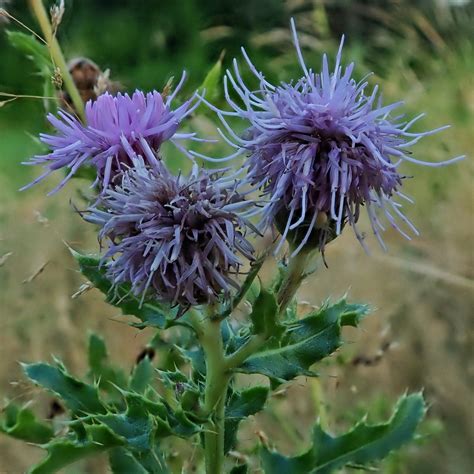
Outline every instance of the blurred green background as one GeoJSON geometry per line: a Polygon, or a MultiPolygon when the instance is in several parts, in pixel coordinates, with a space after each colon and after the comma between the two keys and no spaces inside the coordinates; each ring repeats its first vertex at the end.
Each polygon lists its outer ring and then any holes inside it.
{"type": "MultiPolygon", "coordinates": [[[[422,234],[410,243],[388,230],[389,254],[382,254],[372,241],[373,255],[366,256],[349,230],[326,250],[330,269],[321,269],[300,291],[309,304],[318,304],[329,295],[336,298],[348,291],[351,298],[370,302],[378,311],[364,323],[362,331],[347,332],[349,343],[330,366],[322,368],[320,385],[305,379],[273,398],[267,410],[248,423],[241,437],[240,451],[247,454],[258,431],[262,431],[285,452],[294,453],[304,446],[312,420],[323,411],[331,430],[338,431],[353,421],[347,413],[369,411],[373,419],[380,419],[400,392],[423,388],[431,406],[421,441],[393,456],[380,468],[383,473],[413,473],[466,474],[474,471],[473,444],[474,440],[473,279],[473,164],[471,159],[447,168],[435,169],[405,166],[405,173],[416,178],[406,182],[406,190],[417,202],[405,210],[422,234]],[[365,358],[372,363],[357,363],[365,358]]],[[[449,123],[453,128],[420,143],[415,150],[419,159],[438,161],[461,154],[471,155],[474,142],[474,3],[469,1],[427,0],[258,0],[66,1],[66,11],[58,36],[68,59],[85,56],[95,61],[126,89],[162,89],[171,76],[178,77],[183,69],[188,70],[187,93],[199,85],[224,49],[224,66],[229,66],[243,44],[259,68],[272,80],[288,80],[300,73],[289,33],[289,17],[296,19],[307,63],[318,71],[323,50],[334,54],[341,35],[346,34],[345,61],[356,61],[358,78],[373,70],[372,83],[380,83],[386,100],[405,99],[407,114],[428,113],[419,127],[432,128],[449,123]]],[[[98,249],[92,232],[72,210],[70,199],[78,199],[74,184],[52,198],[44,197],[55,178],[21,194],[17,190],[40,172],[19,164],[39,149],[34,136],[46,127],[41,100],[21,99],[0,106],[0,395],[26,402],[32,400],[38,414],[47,417],[51,399],[24,382],[17,362],[47,359],[53,353],[64,359],[74,373],[82,373],[86,362],[82,357],[89,328],[100,331],[108,341],[113,358],[129,368],[151,334],[132,330],[93,291],[71,300],[82,281],[62,241],[83,249],[98,249]]],[[[42,86],[31,61],[9,46],[3,30],[20,28],[13,21],[0,23],[0,92],[22,94],[42,94],[42,86]]],[[[0,472],[23,472],[41,453],[0,436],[0,472]]],[[[33,29],[38,30],[24,1],[9,1],[8,11],[33,29]]],[[[67,472],[107,472],[100,460],[70,468],[67,472]]],[[[194,472],[191,456],[182,455],[178,463],[183,472],[194,472]]],[[[193,124],[203,131],[213,130],[207,118],[193,124]]]]}

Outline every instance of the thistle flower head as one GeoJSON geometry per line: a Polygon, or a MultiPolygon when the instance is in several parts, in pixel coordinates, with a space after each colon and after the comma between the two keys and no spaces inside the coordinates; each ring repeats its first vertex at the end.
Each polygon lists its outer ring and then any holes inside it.
{"type": "Polygon", "coordinates": [[[248,180],[254,186],[262,190],[268,201],[264,209],[263,224],[268,225],[275,222],[283,237],[291,242],[295,254],[308,244],[324,250],[324,245],[340,233],[347,222],[352,226],[359,241],[364,245],[363,236],[356,227],[362,205],[366,208],[373,231],[382,246],[384,246],[380,231],[385,229],[376,211],[382,211],[390,225],[409,238],[396,221],[401,220],[416,234],[416,229],[402,213],[396,197],[408,199],[400,190],[404,176],[397,170],[401,162],[407,161],[430,166],[446,165],[463,157],[440,163],[425,163],[412,157],[407,149],[421,138],[441,129],[420,133],[411,132],[410,128],[421,116],[407,122],[402,115],[391,117],[402,102],[382,106],[377,87],[369,92],[366,80],[358,82],[352,77],[354,63],[345,68],[341,66],[342,40],[335,62],[334,71],[330,71],[326,54],[323,58],[322,71],[318,74],[307,68],[301,53],[294,24],[292,19],[293,36],[303,75],[299,80],[274,86],[257,70],[243,49],[244,57],[259,83],[257,90],[251,90],[243,81],[236,60],[232,71],[227,71],[224,86],[227,100],[234,112],[217,111],[235,146],[247,154],[248,180]],[[225,115],[240,117],[250,124],[243,137],[237,136],[226,121],[225,115]],[[229,81],[243,106],[231,98],[228,88],[229,81]]]}
{"type": "Polygon", "coordinates": [[[103,189],[107,188],[114,176],[131,164],[130,156],[135,152],[147,157],[151,166],[156,164],[155,154],[144,154],[145,145],[151,147],[153,151],[157,152],[164,141],[171,140],[178,148],[185,151],[177,141],[184,138],[195,139],[194,134],[181,134],[177,132],[180,122],[194,110],[193,99],[186,102],[175,110],[171,109],[171,102],[180,88],[185,76],[183,78],[173,94],[165,99],[161,94],[155,91],[145,94],[138,90],[131,96],[119,93],[115,96],[106,93],[98,97],[96,101],[89,101],[85,107],[86,123],[81,123],[76,117],[65,111],[60,111],[58,116],[48,114],[48,120],[55,129],[55,134],[40,134],[41,141],[50,147],[51,151],[47,154],[33,157],[27,164],[42,164],[47,169],[42,175],[26,187],[32,186],[56,170],[64,168],[69,170],[68,174],[50,194],[62,188],[81,166],[91,165],[97,169],[97,181],[103,189]]]}
{"type": "Polygon", "coordinates": [[[105,190],[87,215],[86,219],[101,226],[100,239],[108,241],[108,248],[104,256],[108,277],[116,284],[129,283],[134,294],[143,297],[152,296],[162,301],[184,307],[213,302],[222,295],[227,296],[238,284],[235,278],[242,266],[242,257],[251,260],[253,256],[253,248],[246,238],[247,223],[238,213],[250,205],[237,191],[235,183],[227,181],[222,175],[215,177],[195,167],[188,177],[171,175],[163,165],[152,168],[146,166],[142,159],[133,159],[133,167],[123,174],[121,184],[105,190]]]}

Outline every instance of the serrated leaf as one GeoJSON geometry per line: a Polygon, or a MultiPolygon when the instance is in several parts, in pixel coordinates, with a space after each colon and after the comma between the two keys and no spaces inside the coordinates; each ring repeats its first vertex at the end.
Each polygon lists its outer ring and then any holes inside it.
{"type": "Polygon", "coordinates": [[[100,265],[100,260],[97,256],[84,255],[71,249],[71,253],[78,263],[82,274],[98,289],[106,295],[106,301],[121,310],[124,315],[133,315],[140,319],[142,323],[134,323],[133,326],[142,329],[146,327],[153,327],[163,329],[176,325],[187,325],[183,318],[176,319],[176,309],[167,308],[163,305],[156,303],[151,304],[147,302],[141,303],[140,299],[132,294],[126,285],[118,285],[114,286],[106,276],[105,268],[100,265]]]}
{"type": "Polygon", "coordinates": [[[147,473],[152,474],[169,474],[170,472],[165,462],[163,455],[159,451],[157,447],[144,453],[135,453],[134,456],[135,458],[146,471],[147,473]]]}
{"type": "Polygon", "coordinates": [[[169,472],[164,461],[163,457],[157,448],[149,450],[147,453],[132,453],[123,448],[115,448],[109,452],[109,459],[111,468],[113,474],[168,474],[169,472]]]}
{"type": "Polygon", "coordinates": [[[54,432],[51,426],[38,420],[33,412],[28,407],[19,407],[11,402],[3,410],[3,415],[0,421],[0,431],[9,436],[14,438],[33,443],[42,444],[48,442],[54,434],[54,432]]]}
{"type": "Polygon", "coordinates": [[[176,385],[179,384],[183,386],[187,385],[190,381],[189,377],[179,370],[177,369],[172,371],[157,370],[161,381],[166,387],[172,389],[176,389],[176,385]]]}
{"type": "Polygon", "coordinates": [[[148,472],[135,458],[132,453],[123,448],[114,448],[109,453],[109,460],[111,469],[113,474],[148,474],[148,472]]]}
{"type": "Polygon", "coordinates": [[[138,403],[136,398],[127,399],[127,409],[125,413],[101,415],[94,417],[98,422],[105,425],[114,433],[118,436],[126,440],[127,448],[138,451],[146,451],[150,449],[153,434],[154,426],[153,420],[143,404],[138,403]]]}
{"type": "Polygon", "coordinates": [[[149,358],[145,357],[136,365],[133,371],[132,375],[130,379],[130,389],[135,392],[140,393],[144,393],[149,386],[153,378],[155,370],[149,358]]]}
{"type": "Polygon", "coordinates": [[[95,333],[91,333],[89,337],[88,350],[89,376],[93,377],[98,383],[100,387],[106,390],[116,389],[112,386],[126,387],[127,381],[124,372],[121,370],[112,366],[108,361],[108,351],[104,339],[95,333]]]}
{"type": "Polygon", "coordinates": [[[163,438],[172,435],[185,438],[194,435],[200,431],[201,427],[189,418],[185,412],[179,408],[172,410],[170,406],[163,401],[152,401],[145,396],[134,392],[121,391],[125,399],[128,407],[127,414],[130,418],[132,415],[137,418],[148,416],[152,417],[153,425],[153,433],[156,438],[163,438]]]}
{"type": "Polygon", "coordinates": [[[106,410],[99,398],[97,387],[85,383],[72,377],[61,365],[55,367],[45,363],[24,364],[23,367],[26,374],[32,381],[53,392],[65,402],[69,409],[76,414],[95,414],[104,413],[106,410]]]}
{"type": "Polygon", "coordinates": [[[320,309],[312,313],[303,319],[295,322],[289,322],[284,325],[284,335],[279,345],[271,341],[263,350],[248,358],[236,371],[249,374],[258,373],[268,376],[274,382],[281,382],[290,380],[300,375],[317,376],[310,370],[310,366],[333,353],[341,344],[341,326],[357,324],[368,311],[368,307],[364,305],[349,304],[343,299],[332,305],[326,304],[320,309]]]}
{"type": "Polygon", "coordinates": [[[200,376],[204,376],[206,373],[206,364],[204,352],[202,348],[191,350],[183,350],[182,352],[185,357],[188,358],[191,363],[194,372],[200,376]]]}
{"type": "Polygon", "coordinates": [[[57,438],[42,447],[47,450],[47,457],[29,471],[30,474],[51,474],[79,460],[108,450],[108,449],[123,445],[126,442],[121,438],[115,435],[110,429],[103,425],[95,425],[85,427],[85,439],[80,439],[75,435],[63,438],[57,438]]]}
{"type": "Polygon", "coordinates": [[[266,402],[269,391],[269,387],[260,386],[256,386],[239,392],[234,392],[228,401],[225,412],[225,432],[224,449],[226,453],[235,446],[237,432],[240,422],[244,419],[262,410],[266,402]]]}
{"type": "Polygon", "coordinates": [[[205,96],[207,100],[212,101],[218,98],[220,90],[220,83],[222,72],[222,65],[224,54],[224,50],[217,61],[208,72],[203,82],[199,88],[200,92],[205,90],[205,96]]]}
{"type": "Polygon", "coordinates": [[[187,412],[181,409],[177,409],[177,410],[169,414],[169,422],[174,435],[184,438],[188,438],[202,431],[201,425],[197,423],[188,416],[187,412]]]}
{"type": "Polygon", "coordinates": [[[255,302],[254,302],[250,318],[253,324],[252,331],[255,334],[261,334],[269,337],[271,336],[279,339],[284,329],[277,321],[278,313],[278,306],[276,298],[274,294],[262,287],[258,296],[255,302]]]}
{"type": "Polygon", "coordinates": [[[350,431],[339,437],[334,437],[326,433],[318,423],[314,429],[311,448],[305,453],[297,457],[289,458],[263,447],[261,452],[264,471],[268,474],[286,474],[290,472],[294,474],[329,474],[349,464],[361,466],[367,466],[386,457],[391,451],[399,448],[414,437],[416,429],[424,415],[426,408],[422,395],[418,393],[402,397],[399,401],[390,420],[383,424],[369,425],[362,421],[353,427],[350,431]]]}

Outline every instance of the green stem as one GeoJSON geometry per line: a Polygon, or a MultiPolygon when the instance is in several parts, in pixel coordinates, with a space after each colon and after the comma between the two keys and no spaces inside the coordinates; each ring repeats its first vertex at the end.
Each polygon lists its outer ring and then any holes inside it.
{"type": "Polygon", "coordinates": [[[59,44],[53,32],[49,17],[43,4],[42,0],[29,0],[30,7],[36,17],[42,31],[51,54],[53,62],[60,70],[64,85],[71,98],[72,102],[77,113],[83,122],[85,123],[84,104],[68,68],[59,44]]]}
{"type": "Polygon", "coordinates": [[[206,379],[204,405],[204,413],[210,414],[210,420],[207,424],[204,439],[206,474],[222,474],[224,467],[224,446],[225,424],[225,402],[227,389],[231,378],[231,373],[227,370],[220,324],[220,319],[213,319],[208,316],[200,319],[195,313],[192,317],[193,325],[204,351],[206,359],[206,379]]]}
{"type": "Polygon", "coordinates": [[[328,429],[328,419],[325,401],[320,379],[316,377],[311,379],[310,386],[313,399],[321,427],[324,429],[328,429]]]}
{"type": "Polygon", "coordinates": [[[252,336],[235,352],[231,355],[225,358],[225,365],[227,370],[231,370],[236,367],[240,366],[247,358],[259,350],[265,343],[269,338],[265,335],[261,334],[257,334],[252,336]]]}
{"type": "MultiPolygon", "coordinates": [[[[204,440],[206,474],[222,474],[224,466],[225,404],[226,394],[233,370],[240,365],[249,357],[260,349],[273,334],[256,334],[251,336],[246,343],[230,356],[225,355],[221,331],[221,319],[213,317],[211,313],[215,308],[209,308],[206,317],[201,316],[193,310],[190,314],[190,320],[204,351],[206,360],[206,379],[204,405],[204,413],[209,414],[210,420],[207,425],[204,440]]],[[[279,314],[283,314],[305,276],[305,271],[310,260],[310,253],[302,252],[290,261],[287,274],[278,292],[279,314]]]]}
{"type": "MultiPolygon", "coordinates": [[[[306,269],[311,259],[311,252],[304,252],[302,251],[290,261],[286,276],[278,292],[277,299],[279,307],[278,311],[280,316],[284,313],[289,303],[290,303],[306,274],[306,269]]],[[[225,358],[225,362],[227,370],[231,370],[240,365],[249,357],[260,349],[268,340],[273,334],[257,334],[251,336],[238,350],[231,355],[225,358]]]]}
{"type": "Polygon", "coordinates": [[[286,276],[282,283],[278,292],[277,299],[279,307],[279,314],[282,315],[291,301],[306,275],[306,269],[311,259],[311,252],[300,251],[297,255],[290,260],[288,267],[286,276]]]}

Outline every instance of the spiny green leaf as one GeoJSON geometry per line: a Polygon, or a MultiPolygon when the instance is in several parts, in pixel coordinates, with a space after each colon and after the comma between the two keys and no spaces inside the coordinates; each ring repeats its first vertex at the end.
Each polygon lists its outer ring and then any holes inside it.
{"type": "Polygon", "coordinates": [[[230,398],[226,407],[225,416],[225,451],[226,453],[233,448],[235,444],[238,427],[241,421],[247,417],[253,415],[262,410],[266,402],[269,391],[268,387],[260,386],[256,386],[239,392],[234,392],[230,398]]]}
{"type": "Polygon", "coordinates": [[[155,371],[153,366],[149,358],[145,357],[135,367],[130,380],[130,389],[138,393],[144,393],[149,386],[153,378],[155,371]]]}
{"type": "Polygon", "coordinates": [[[334,437],[325,432],[318,423],[315,427],[313,434],[313,444],[307,452],[297,457],[289,458],[263,447],[261,452],[264,471],[268,474],[286,474],[290,472],[294,474],[329,474],[347,465],[353,465],[366,466],[384,458],[393,450],[397,449],[412,439],[418,426],[426,411],[426,407],[422,395],[418,393],[402,397],[399,401],[390,420],[383,424],[369,425],[363,420],[356,425],[348,432],[338,437],[334,437]]]}
{"type": "Polygon", "coordinates": [[[113,474],[148,474],[148,472],[135,458],[132,453],[123,448],[115,448],[109,451],[109,460],[111,469],[113,474]]]}
{"type": "Polygon", "coordinates": [[[362,317],[368,312],[368,306],[349,304],[343,299],[332,305],[326,304],[320,309],[312,313],[303,319],[295,322],[289,322],[284,325],[284,335],[278,346],[271,340],[263,350],[248,358],[236,371],[244,373],[259,373],[267,376],[275,382],[281,382],[290,380],[300,375],[315,376],[316,374],[309,370],[310,366],[333,353],[341,344],[341,326],[357,324],[362,317]]]}
{"type": "Polygon", "coordinates": [[[33,443],[42,444],[48,442],[55,433],[50,425],[38,421],[36,417],[32,411],[26,407],[19,407],[11,402],[3,410],[3,415],[0,421],[0,431],[9,436],[29,442],[33,443]]]}
{"type": "Polygon", "coordinates": [[[134,453],[126,451],[124,448],[115,448],[109,452],[109,456],[110,464],[113,474],[168,474],[169,472],[162,456],[157,447],[145,453],[134,453]]]}
{"type": "Polygon", "coordinates": [[[27,376],[36,383],[53,392],[64,401],[67,406],[76,414],[89,414],[104,413],[106,410],[99,398],[97,387],[89,385],[72,377],[61,364],[55,367],[45,363],[35,363],[33,364],[25,364],[23,367],[27,376]]]}
{"type": "Polygon", "coordinates": [[[123,314],[136,316],[142,322],[131,324],[135,327],[142,329],[146,327],[153,327],[163,329],[176,325],[187,325],[186,320],[182,318],[176,319],[176,309],[170,309],[158,303],[141,303],[140,299],[132,294],[129,288],[124,285],[118,285],[114,286],[106,276],[105,269],[100,263],[100,259],[95,256],[85,255],[70,249],[71,253],[78,263],[82,274],[98,289],[106,295],[106,301],[112,305],[121,309],[123,314]]]}
{"type": "Polygon", "coordinates": [[[100,387],[106,390],[113,389],[113,385],[125,387],[127,382],[123,371],[110,365],[108,361],[108,353],[104,339],[95,333],[91,333],[89,337],[88,352],[88,358],[90,371],[89,375],[97,381],[100,387]]]}
{"type": "Polygon", "coordinates": [[[169,422],[171,410],[167,404],[160,400],[156,401],[152,401],[144,395],[133,392],[129,392],[123,391],[122,394],[125,398],[129,413],[135,413],[140,417],[151,416],[154,423],[154,433],[156,437],[162,438],[173,434],[172,429],[169,422]]]}
{"type": "Polygon", "coordinates": [[[153,422],[153,434],[155,438],[163,438],[172,435],[185,438],[193,435],[201,431],[201,427],[189,418],[187,414],[179,407],[174,410],[164,401],[153,401],[149,399],[144,395],[133,392],[122,391],[122,394],[125,398],[127,406],[127,412],[124,414],[119,414],[123,420],[125,414],[128,418],[128,421],[139,420],[143,420],[149,416],[153,422]]]}
{"type": "Polygon", "coordinates": [[[139,462],[141,466],[145,468],[146,472],[150,474],[169,474],[170,472],[167,466],[163,456],[159,451],[158,446],[153,447],[155,448],[143,453],[135,453],[134,455],[135,459],[139,462]]]}
{"type": "Polygon", "coordinates": [[[79,440],[77,436],[73,434],[71,436],[63,438],[57,438],[42,447],[47,450],[47,457],[29,471],[30,474],[51,474],[56,472],[66,466],[84,458],[106,451],[111,448],[124,445],[125,441],[113,433],[110,429],[103,425],[95,425],[85,427],[86,438],[79,440]]]}
{"type": "Polygon", "coordinates": [[[205,95],[207,100],[212,101],[216,99],[219,95],[220,87],[220,81],[222,73],[222,64],[224,56],[224,50],[220,56],[218,60],[209,71],[206,76],[203,82],[199,88],[201,91],[205,90],[205,95]]]}
{"type": "Polygon", "coordinates": [[[165,371],[157,369],[159,376],[160,380],[166,387],[171,389],[175,389],[177,384],[184,386],[191,382],[190,378],[181,371],[177,369],[173,371],[165,371]]]}
{"type": "Polygon", "coordinates": [[[186,438],[190,437],[202,431],[202,427],[191,418],[186,411],[178,408],[175,412],[170,412],[169,418],[169,422],[174,435],[179,437],[186,438]]]}
{"type": "Polygon", "coordinates": [[[278,306],[276,298],[274,294],[262,287],[259,294],[253,305],[253,308],[250,317],[253,324],[252,331],[256,334],[261,334],[268,337],[271,336],[277,339],[279,339],[284,329],[277,321],[278,311],[278,306]]]}
{"type": "Polygon", "coordinates": [[[129,402],[126,413],[101,415],[94,417],[96,420],[105,425],[114,433],[118,436],[126,440],[128,448],[139,451],[146,451],[150,449],[154,426],[153,419],[147,411],[144,405],[129,402]]]}

